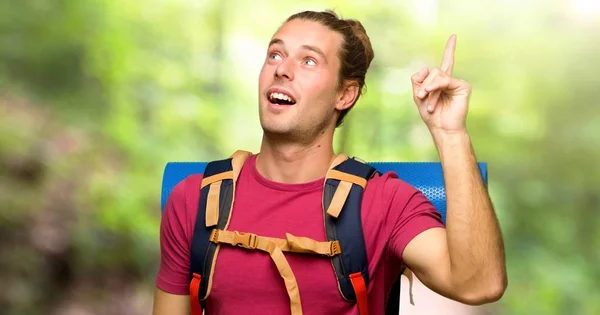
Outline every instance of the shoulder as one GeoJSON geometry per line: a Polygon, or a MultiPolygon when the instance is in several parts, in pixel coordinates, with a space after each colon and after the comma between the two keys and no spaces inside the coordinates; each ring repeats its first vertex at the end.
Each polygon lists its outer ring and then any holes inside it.
{"type": "Polygon", "coordinates": [[[368,182],[364,193],[363,204],[368,207],[369,211],[374,211],[379,213],[388,223],[410,221],[415,217],[422,216],[431,216],[437,221],[441,222],[441,218],[440,214],[423,192],[407,182],[399,178],[395,172],[388,172],[381,174],[377,174],[368,182]]]}
{"type": "Polygon", "coordinates": [[[202,178],[201,174],[189,176],[177,183],[169,194],[161,219],[160,228],[160,238],[161,258],[159,270],[156,281],[156,285],[164,291],[172,294],[183,295],[188,294],[188,290],[189,282],[188,278],[191,241],[198,207],[193,205],[198,203],[200,186],[202,178]]]}
{"type": "Polygon", "coordinates": [[[163,219],[162,229],[177,229],[185,234],[184,237],[189,240],[192,234],[195,221],[198,210],[200,190],[203,174],[191,174],[182,180],[175,185],[169,195],[162,215],[163,219]]]}
{"type": "Polygon", "coordinates": [[[365,195],[369,195],[387,200],[395,199],[400,200],[406,200],[406,201],[416,194],[420,194],[419,190],[407,182],[399,178],[396,172],[389,171],[384,173],[376,173],[368,182],[365,191],[365,195]]]}
{"type": "Polygon", "coordinates": [[[169,203],[185,203],[189,200],[198,199],[193,197],[199,197],[200,191],[200,186],[203,178],[203,174],[193,174],[189,175],[175,185],[169,195],[167,202],[167,207],[169,203]]]}

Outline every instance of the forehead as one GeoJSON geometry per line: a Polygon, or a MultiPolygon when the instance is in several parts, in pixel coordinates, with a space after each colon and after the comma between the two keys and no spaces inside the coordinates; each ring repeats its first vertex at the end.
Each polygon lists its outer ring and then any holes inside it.
{"type": "Polygon", "coordinates": [[[335,57],[342,43],[342,35],[317,22],[297,19],[284,23],[273,36],[273,38],[281,39],[286,47],[286,48],[291,49],[299,48],[305,45],[317,47],[324,52],[328,59],[335,57]]]}

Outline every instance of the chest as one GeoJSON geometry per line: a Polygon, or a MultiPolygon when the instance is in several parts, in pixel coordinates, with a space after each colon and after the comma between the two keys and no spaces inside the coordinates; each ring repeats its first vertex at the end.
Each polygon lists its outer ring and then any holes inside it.
{"type": "Polygon", "coordinates": [[[232,215],[230,220],[229,229],[271,237],[285,238],[286,232],[294,235],[308,237],[321,241],[326,240],[322,206],[322,192],[317,190],[294,192],[240,190],[236,194],[232,215]]]}
{"type": "MultiPolygon", "coordinates": [[[[261,251],[228,246],[221,246],[215,267],[212,290],[206,305],[218,314],[242,313],[285,314],[289,313],[289,298],[283,281],[274,263],[268,253],[261,251]],[[236,309],[241,304],[245,305],[245,310],[236,309]],[[231,303],[231,301],[245,301],[242,303],[231,303]]],[[[322,241],[326,240],[321,200],[322,196],[320,190],[299,193],[293,192],[277,194],[268,197],[250,193],[237,193],[228,230],[252,233],[263,236],[285,238],[286,233],[307,237],[322,241]]],[[[295,276],[299,288],[303,310],[306,314],[319,313],[338,313],[342,310],[353,310],[353,305],[343,300],[339,292],[330,258],[313,255],[286,253],[284,254],[295,276]]]]}
{"type": "MultiPolygon", "coordinates": [[[[260,313],[265,314],[289,314],[289,298],[283,281],[274,263],[267,252],[223,245],[220,249],[216,262],[211,292],[206,305],[214,314],[260,313]],[[237,309],[243,305],[244,309],[237,309]]],[[[322,202],[323,194],[322,190],[291,192],[262,191],[237,189],[233,209],[228,230],[250,233],[268,237],[285,238],[286,233],[322,241],[326,239],[322,202]]],[[[284,254],[296,278],[302,302],[303,311],[307,314],[355,314],[356,306],[344,300],[341,296],[330,258],[321,256],[289,253],[284,254]]],[[[374,270],[379,259],[373,255],[382,251],[376,249],[386,243],[377,241],[380,229],[381,216],[367,214],[373,210],[363,209],[362,223],[369,260],[369,269],[374,270]]]]}

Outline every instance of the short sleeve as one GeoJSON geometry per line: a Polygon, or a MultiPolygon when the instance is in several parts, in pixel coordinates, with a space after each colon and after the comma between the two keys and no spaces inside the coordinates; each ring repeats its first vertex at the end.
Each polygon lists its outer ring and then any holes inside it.
{"type": "Polygon", "coordinates": [[[388,248],[393,256],[400,261],[402,261],[402,255],[404,250],[413,238],[428,229],[439,227],[444,227],[441,215],[426,196],[420,191],[407,183],[400,181],[397,185],[393,194],[390,212],[391,216],[395,221],[391,233],[388,248]]]}
{"type": "Polygon", "coordinates": [[[189,229],[189,215],[186,208],[186,179],[177,184],[173,189],[167,201],[162,215],[160,227],[160,264],[156,282],[156,286],[166,292],[173,294],[185,295],[189,294],[189,278],[190,245],[191,241],[188,236],[187,230],[189,229]]]}

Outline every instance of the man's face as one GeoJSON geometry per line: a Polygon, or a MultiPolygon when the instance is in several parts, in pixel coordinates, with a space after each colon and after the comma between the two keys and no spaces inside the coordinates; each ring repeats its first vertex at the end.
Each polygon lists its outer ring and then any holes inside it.
{"type": "Polygon", "coordinates": [[[288,138],[305,138],[313,137],[335,122],[335,107],[337,99],[338,75],[340,64],[338,53],[342,43],[342,36],[317,22],[296,19],[286,23],[276,32],[269,45],[265,62],[260,73],[259,82],[259,113],[261,124],[265,133],[282,136],[288,138]]]}

